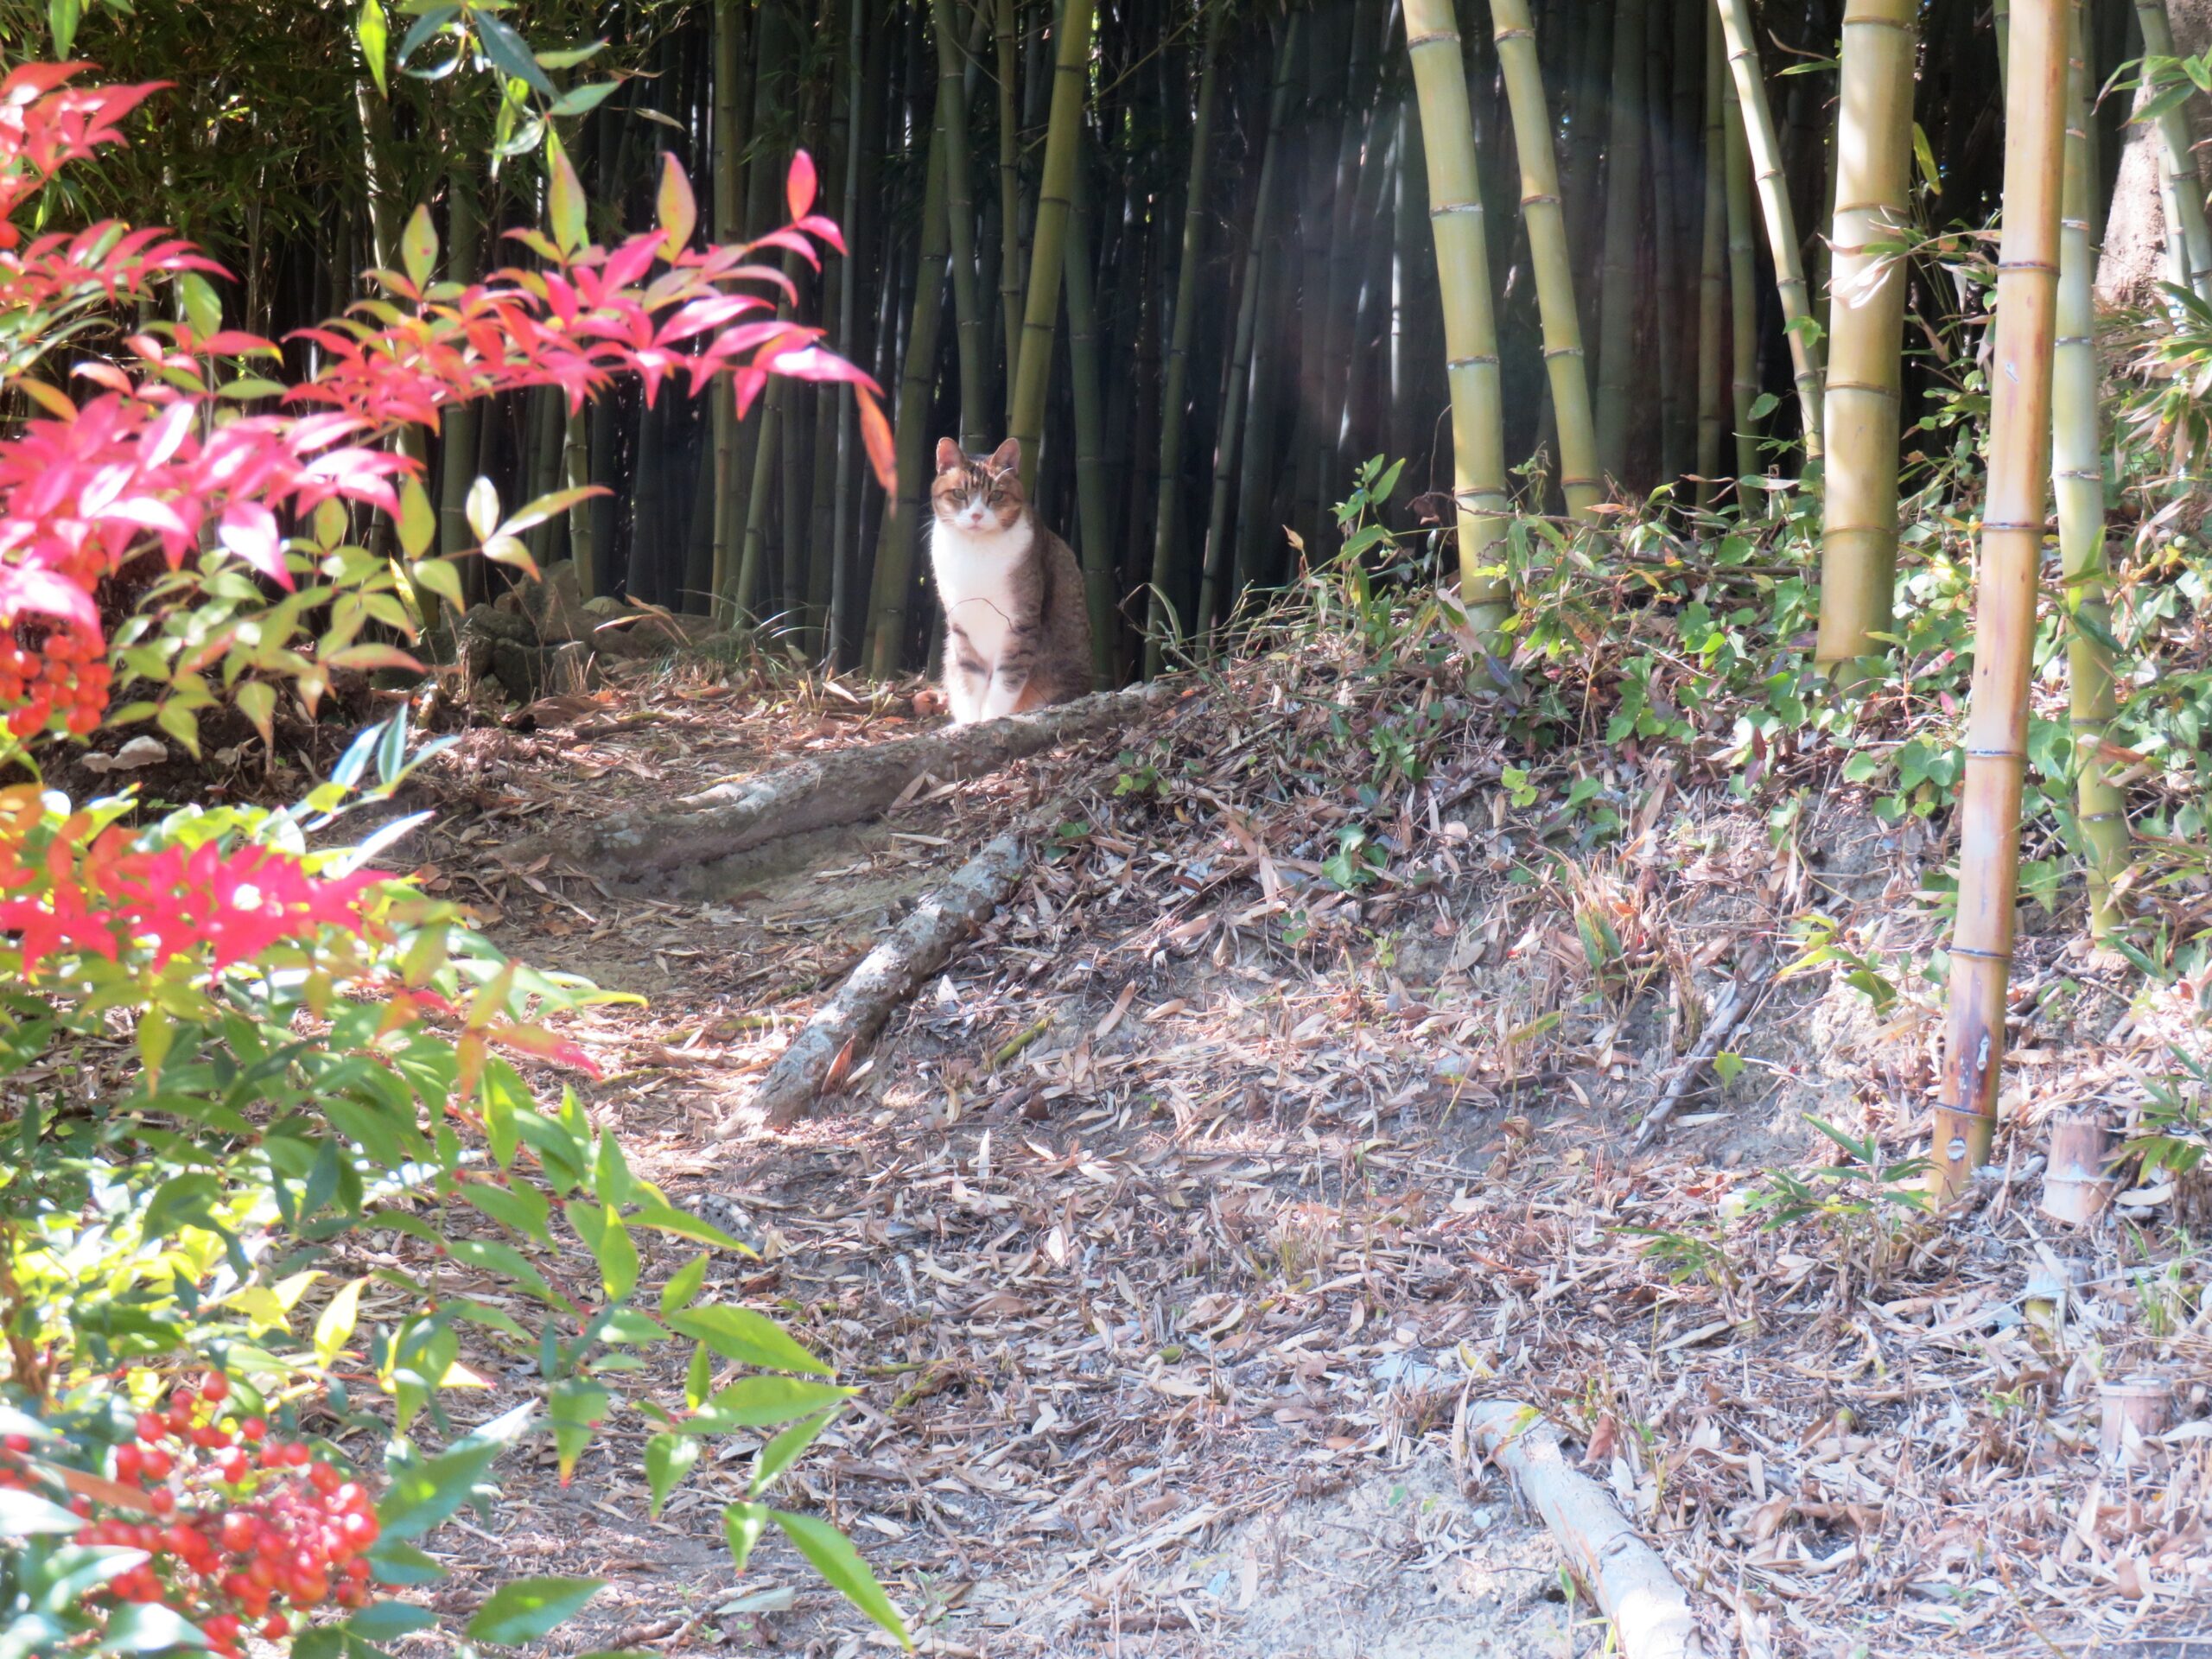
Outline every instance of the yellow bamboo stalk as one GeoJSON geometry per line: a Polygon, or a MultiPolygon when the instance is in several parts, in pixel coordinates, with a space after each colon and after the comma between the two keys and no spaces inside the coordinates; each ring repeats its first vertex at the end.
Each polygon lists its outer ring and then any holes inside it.
{"type": "Polygon", "coordinates": [[[1917,0],[1847,0],[1843,22],[1831,268],[1821,613],[1815,650],[1818,666],[1833,676],[1880,647],[1872,636],[1891,629],[1896,556],[1903,324],[1907,286],[1903,260],[1877,248],[1903,239],[1909,222],[1910,149],[1917,0]]]}
{"type": "Polygon", "coordinates": [[[1463,54],[1452,0],[1405,0],[1405,25],[1426,152],[1430,213],[1441,296],[1448,379],[1452,407],[1454,485],[1460,568],[1460,599],[1469,623],[1479,635],[1489,636],[1506,620],[1510,608],[1505,584],[1493,569],[1503,543],[1508,502],[1503,438],[1502,391],[1484,229],[1463,54]]]}
{"type": "Polygon", "coordinates": [[[1726,226],[1732,323],[1732,388],[1736,448],[1736,474],[1740,480],[1762,473],[1753,409],[1757,396],[1756,265],[1752,229],[1751,162],[1740,99],[1732,80],[1724,98],[1726,226]]]}
{"type": "Polygon", "coordinates": [[[1020,446],[1020,478],[1024,491],[1033,491],[1041,450],[1054,337],[1059,315],[1066,226],[1073,195],[1075,169],[1079,166],[1095,9],[1094,0],[1066,0],[1057,25],[1053,87],[1027,284],[1020,362],[1014,367],[1009,427],[1020,446]]]}
{"type": "Polygon", "coordinates": [[[1951,953],[1949,1036],[1935,1117],[1933,1184],[1942,1195],[1955,1194],[1987,1158],[1993,1138],[2005,1042],[2006,990],[2013,945],[2027,712],[2050,461],[2067,76],[2067,0],[2015,0],[2010,29],[2002,234],[1997,292],[1986,500],[1976,602],[1974,668],[1961,805],[1960,888],[1951,953]]]}
{"type": "Polygon", "coordinates": [[[1605,145],[1605,207],[1599,302],[1599,356],[1595,413],[1597,459],[1601,468],[1618,484],[1627,467],[1632,402],[1649,377],[1636,352],[1635,323],[1638,304],[1637,248],[1645,195],[1646,112],[1645,0],[1615,0],[1609,127],[1605,145]]]}
{"type": "Polygon", "coordinates": [[[2076,775],[2076,809],[2083,841],[2092,936],[2107,938],[2120,915],[2113,885],[2127,861],[2128,832],[2122,793],[2112,785],[2102,754],[2108,727],[2117,710],[2104,538],[2106,513],[2098,400],[2099,374],[2094,338],[2095,189],[2091,156],[2090,79],[2085,54],[2082,7],[2071,3],[2053,397],[2053,481],[2067,605],[2073,620],[2068,650],[2076,775]]]}
{"type": "Polygon", "coordinates": [[[1592,410],[1551,121],[1546,105],[1535,35],[1527,0],[1492,0],[1494,34],[1513,121],[1521,173],[1521,205],[1528,233],[1543,335],[1543,348],[1558,435],[1561,488],[1570,516],[1584,519],[1603,495],[1603,483],[1598,471],[1592,410]]]}
{"type": "Polygon", "coordinates": [[[1748,0],[1716,0],[1754,177],[1777,275],[1777,288],[1784,317],[1808,459],[1816,459],[1821,454],[1823,352],[1814,321],[1797,232],[1777,136],[1751,29],[1748,0]]]}

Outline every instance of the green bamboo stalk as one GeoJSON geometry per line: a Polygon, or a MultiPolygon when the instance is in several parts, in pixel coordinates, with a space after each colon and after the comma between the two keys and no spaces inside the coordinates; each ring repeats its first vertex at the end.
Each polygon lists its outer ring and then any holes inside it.
{"type": "Polygon", "coordinates": [[[1538,299],[1547,373],[1558,435],[1562,490],[1569,515],[1583,519],[1603,497],[1573,270],[1551,124],[1546,106],[1534,28],[1527,0],[1493,0],[1491,14],[1514,128],[1521,178],[1521,201],[1538,299]]]}
{"type": "Polygon", "coordinates": [[[1688,458],[1682,443],[1688,428],[1681,417],[1681,342],[1675,323],[1681,314],[1680,254],[1675,207],[1681,193],[1675,174],[1678,160],[1673,138],[1671,50],[1662,53],[1659,22],[1669,18],[1671,0],[1655,0],[1659,14],[1651,30],[1653,49],[1647,56],[1647,107],[1651,173],[1651,252],[1653,270],[1653,309],[1649,330],[1657,380],[1658,481],[1669,486],[1688,469],[1688,458]]]}
{"type": "MultiPolygon", "coordinates": [[[[480,408],[474,400],[455,404],[442,413],[438,544],[442,556],[458,556],[474,548],[475,539],[464,512],[467,493],[474,480],[480,408]]],[[[474,152],[457,146],[447,175],[448,232],[447,279],[467,286],[478,281],[482,245],[482,216],[474,152]]]]}
{"type": "Polygon", "coordinates": [[[1076,196],[1069,222],[1066,271],[1071,386],[1074,417],[1079,549],[1090,614],[1095,686],[1104,690],[1111,682],[1114,639],[1113,556],[1109,524],[1108,491],[1103,459],[1103,423],[1089,190],[1084,168],[1077,168],[1076,196]]]}
{"type": "Polygon", "coordinates": [[[1011,423],[1014,372],[1020,357],[1024,299],[1024,268],[1020,228],[1022,210],[1019,160],[1020,137],[1020,68],[1017,48],[1016,0],[996,0],[994,10],[998,111],[999,175],[1001,218],[1000,258],[1000,285],[1005,326],[1007,417],[1011,423]]]}
{"type": "Polygon", "coordinates": [[[1162,387],[1155,531],[1153,543],[1145,671],[1147,678],[1160,672],[1170,622],[1167,600],[1179,549],[1176,538],[1189,361],[1196,318],[1218,69],[1217,52],[1225,4],[1217,0],[1208,15],[1191,143],[1180,255],[1162,387]]]}
{"type": "Polygon", "coordinates": [[[1486,242],[1463,56],[1451,0],[1405,0],[1404,16],[1427,153],[1430,212],[1443,304],[1447,372],[1451,387],[1461,600],[1470,625],[1480,637],[1492,635],[1510,613],[1508,588],[1494,570],[1503,540],[1509,504],[1503,454],[1502,392],[1486,242]]]}
{"type": "Polygon", "coordinates": [[[1739,99],[1732,83],[1724,102],[1726,212],[1732,331],[1731,384],[1733,404],[1738,478],[1753,477],[1762,472],[1753,410],[1757,396],[1755,281],[1751,162],[1739,99]]]}
{"type": "Polygon", "coordinates": [[[1046,143],[1028,271],[1020,360],[1016,369],[1009,426],[1020,448],[1020,476],[1025,491],[1034,489],[1042,437],[1054,336],[1058,326],[1066,224],[1079,155],[1094,13],[1094,0],[1067,0],[1058,25],[1046,143]]]}
{"type": "MultiPolygon", "coordinates": [[[[1293,67],[1304,14],[1292,14],[1277,51],[1251,229],[1247,245],[1227,386],[1217,438],[1198,601],[1190,622],[1189,637],[1209,645],[1224,585],[1230,569],[1230,512],[1257,326],[1269,212],[1281,163],[1281,138],[1293,86],[1293,67]]],[[[1163,664],[1166,640],[1156,632],[1147,644],[1147,677],[1156,676],[1163,664]]]]}
{"type": "Polygon", "coordinates": [[[989,447],[985,405],[983,315],[976,285],[976,219],[969,163],[969,118],[964,85],[965,63],[953,0],[930,0],[939,71],[936,109],[944,133],[947,197],[959,382],[962,441],[968,454],[984,453],[989,447]]]}
{"type": "Polygon", "coordinates": [[[1993,358],[1988,472],[1976,595],[1974,665],[1961,797],[1958,902],[1950,955],[1949,1021],[1933,1129],[1931,1185],[1944,1198],[1958,1192],[1988,1157],[1993,1144],[2006,1040],[2007,994],[2018,909],[2018,816],[2023,792],[2039,571],[2050,461],[2053,374],[2068,61],[2065,0],[2016,0],[2012,17],[2003,212],[1993,358]]]}
{"type": "Polygon", "coordinates": [[[1847,0],[1842,28],[1835,195],[1831,237],[1830,363],[1826,384],[1821,604],[1815,652],[1817,664],[1828,674],[1850,673],[1847,665],[1882,648],[1872,636],[1891,631],[1897,545],[1902,339],[1907,284],[1904,262],[1875,245],[1903,239],[1910,229],[1910,145],[1918,0],[1847,0]]]}
{"type": "MultiPolygon", "coordinates": [[[[568,514],[571,556],[581,596],[588,599],[599,595],[599,552],[594,534],[595,527],[587,503],[581,503],[568,514]]],[[[569,489],[581,489],[590,484],[588,413],[582,407],[567,414],[563,423],[563,486],[569,489]]]]}
{"type": "Polygon", "coordinates": [[[1618,483],[1628,463],[1631,404],[1641,387],[1634,329],[1640,289],[1637,278],[1638,236],[1644,201],[1646,132],[1645,0],[1616,0],[1613,27],[1611,122],[1606,147],[1605,206],[1599,308],[1599,375],[1596,399],[1596,451],[1600,473],[1618,483]]]}
{"type": "Polygon", "coordinates": [[[1701,510],[1711,506],[1720,473],[1724,431],[1725,360],[1723,337],[1727,293],[1725,107],[1726,99],[1723,41],[1717,15],[1709,14],[1706,60],[1700,296],[1698,320],[1698,387],[1695,505],[1701,510]]]}
{"type": "Polygon", "coordinates": [[[2129,834],[2122,792],[2112,785],[2102,752],[2117,709],[2105,544],[2105,504],[2094,329],[2095,188],[2091,154],[2091,78],[2086,63],[2082,6],[2071,3],[2053,393],[2053,479],[2066,604],[2073,619],[2068,645],[2078,817],[2083,838],[2092,937],[2109,937],[2120,915],[2113,885],[2127,862],[2129,834]]]}
{"type": "Polygon", "coordinates": [[[895,673],[904,645],[915,543],[920,531],[931,469],[928,466],[930,406],[943,313],[950,233],[946,205],[945,149],[941,124],[934,123],[927,162],[918,262],[893,434],[898,491],[887,500],[879,535],[870,609],[874,626],[869,657],[871,671],[879,678],[895,673]]]}
{"type": "MultiPolygon", "coordinates": [[[[725,245],[742,234],[739,225],[744,134],[740,108],[740,82],[744,79],[747,0],[719,0],[713,15],[712,164],[713,233],[725,245]]],[[[729,601],[741,524],[737,503],[739,440],[733,391],[720,385],[711,391],[712,487],[715,498],[709,590],[712,613],[727,623],[734,614],[729,601]]]]}
{"type": "Polygon", "coordinates": [[[1808,459],[1817,459],[1822,451],[1822,351],[1815,328],[1783,158],[1754,38],[1748,0],[1716,0],[1758,193],[1777,275],[1777,284],[1788,338],[1808,459]]]}
{"type": "MultiPolygon", "coordinates": [[[[2196,163],[2193,134],[2184,105],[2173,105],[2160,113],[2157,122],[2165,156],[2164,173],[2178,221],[2189,271],[2187,284],[2199,299],[2212,303],[2212,227],[2208,227],[2204,188],[2196,163]]],[[[2175,56],[2175,47],[2164,0],[2135,0],[2145,58],[2175,56]]]]}

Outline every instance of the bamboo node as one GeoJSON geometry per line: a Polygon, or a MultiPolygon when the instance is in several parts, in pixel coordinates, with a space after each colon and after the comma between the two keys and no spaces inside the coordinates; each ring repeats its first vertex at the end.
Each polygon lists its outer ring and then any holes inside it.
{"type": "Polygon", "coordinates": [[[1524,209],[1533,205],[1550,204],[1558,205],[1562,201],[1559,195],[1552,194],[1530,194],[1520,197],[1520,204],[1524,209]]]}
{"type": "Polygon", "coordinates": [[[2083,823],[2100,823],[2123,820],[2126,816],[2124,810],[2113,810],[2093,813],[2078,815],[2078,821],[2083,823]]]}
{"type": "Polygon", "coordinates": [[[1831,379],[1826,383],[1826,392],[1831,399],[1838,391],[1852,391],[1880,397],[1897,402],[1901,395],[1896,389],[1880,385],[1845,380],[1831,379]]]}
{"type": "Polygon", "coordinates": [[[1949,955],[1966,957],[1982,961],[2009,963],[2012,961],[2012,952],[1999,953],[1955,943],[1949,948],[1949,955]]]}
{"type": "Polygon", "coordinates": [[[1462,38],[1456,30],[1440,30],[1424,34],[1408,39],[1408,45],[1409,52],[1427,46],[1447,43],[1457,47],[1462,38]]]}
{"type": "Polygon", "coordinates": [[[1472,366],[1497,366],[1500,360],[1497,356],[1478,354],[1457,358],[1447,359],[1446,365],[1448,369],[1472,366]]]}
{"type": "Polygon", "coordinates": [[[2023,752],[2000,748],[1967,747],[1961,752],[1968,759],[2024,760],[2026,757],[2023,752]]]}
{"type": "Polygon", "coordinates": [[[1494,40],[1500,42],[1510,40],[1522,39],[1535,40],[1535,31],[1533,27],[1524,28],[1502,28],[1494,31],[1494,40]]]}
{"type": "Polygon", "coordinates": [[[1479,200],[1432,207],[1430,216],[1432,219],[1454,213],[1469,213],[1480,216],[1484,211],[1483,204],[1479,200]]]}
{"type": "Polygon", "coordinates": [[[2041,522],[2030,523],[2006,521],[1996,521],[1985,519],[1982,527],[1985,532],[1991,531],[2018,532],[2032,531],[2040,534],[2044,527],[2041,522]]]}
{"type": "Polygon", "coordinates": [[[1554,347],[1548,346],[1543,348],[1542,354],[1546,359],[1563,356],[1581,357],[1586,354],[1583,346],[1576,345],[1554,347]]]}
{"type": "Polygon", "coordinates": [[[2103,475],[2101,469],[2090,468],[2061,469],[2052,474],[2057,478],[2095,480],[2101,481],[2103,475]]]}
{"type": "Polygon", "coordinates": [[[2000,261],[1997,268],[2000,275],[2008,272],[2024,272],[2056,276],[2058,269],[2056,264],[2034,261],[2000,261]]]}

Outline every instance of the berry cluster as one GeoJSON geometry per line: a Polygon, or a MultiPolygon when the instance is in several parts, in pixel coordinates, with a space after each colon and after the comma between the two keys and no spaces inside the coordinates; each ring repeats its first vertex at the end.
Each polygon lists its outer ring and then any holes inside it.
{"type": "Polygon", "coordinates": [[[18,740],[26,740],[46,728],[58,715],[69,733],[82,736],[97,730],[106,706],[112,675],[96,637],[87,631],[57,626],[36,646],[25,646],[17,637],[0,636],[0,707],[7,708],[6,727],[18,740]]]}
{"type": "Polygon", "coordinates": [[[197,1624],[217,1655],[238,1655],[250,1631],[274,1640],[290,1634],[297,1616],[327,1603],[351,1609],[367,1603],[371,1568],[365,1556],[378,1535],[371,1494],[299,1443],[274,1438],[261,1416],[224,1417],[229,1387],[221,1375],[210,1375],[198,1387],[179,1386],[166,1410],[140,1414],[136,1440],[114,1448],[112,1478],[144,1492],[150,1521],[112,1516],[93,1520],[92,1505],[80,1496],[71,1506],[91,1522],[74,1535],[80,1543],[125,1546],[146,1551],[148,1560],[116,1578],[106,1588],[117,1602],[162,1602],[197,1624]]]}

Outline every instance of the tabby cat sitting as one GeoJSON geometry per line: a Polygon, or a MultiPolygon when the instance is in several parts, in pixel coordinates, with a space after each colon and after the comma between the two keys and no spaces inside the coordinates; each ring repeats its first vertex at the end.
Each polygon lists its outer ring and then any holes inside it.
{"type": "Polygon", "coordinates": [[[948,631],[944,653],[946,699],[955,724],[988,720],[1074,698],[1090,690],[1090,635],[1081,569],[1068,543],[1040,524],[1019,481],[1020,443],[1011,438],[988,457],[969,457],[949,437],[938,442],[932,494],[931,560],[948,631]]]}

